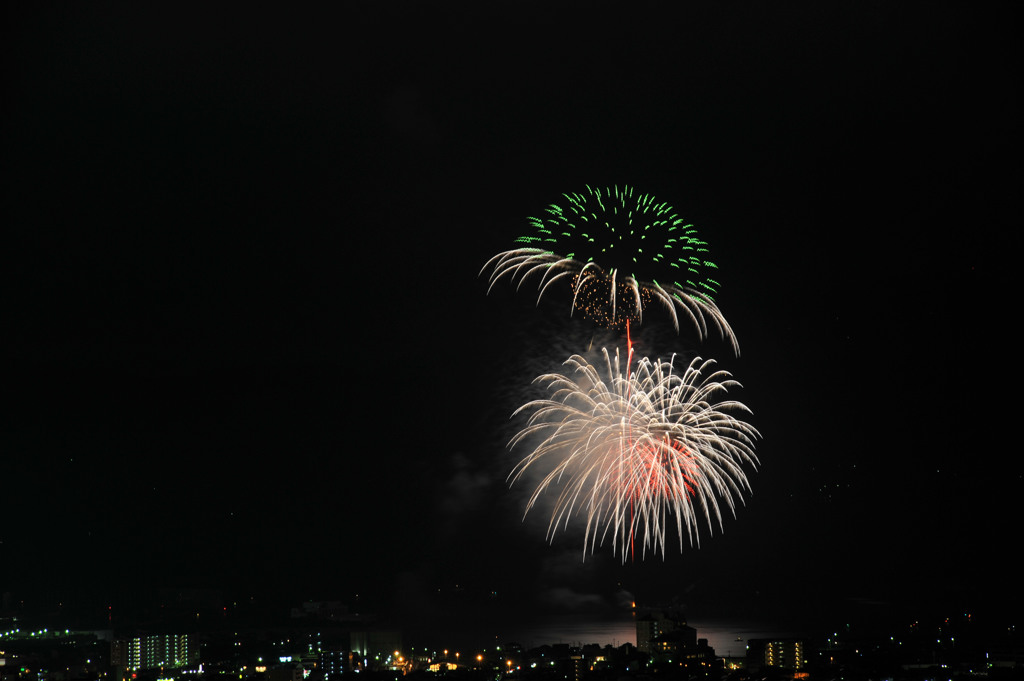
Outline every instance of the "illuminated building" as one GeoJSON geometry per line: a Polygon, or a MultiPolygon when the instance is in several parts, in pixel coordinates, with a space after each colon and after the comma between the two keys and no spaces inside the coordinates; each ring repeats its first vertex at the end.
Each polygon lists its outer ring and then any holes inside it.
{"type": "Polygon", "coordinates": [[[582,651],[578,648],[571,648],[569,658],[570,665],[568,678],[572,681],[582,681],[583,675],[586,668],[586,663],[582,651]]]}
{"type": "Polygon", "coordinates": [[[119,639],[111,642],[111,663],[122,670],[131,672],[142,670],[178,668],[196,663],[199,659],[199,648],[194,636],[190,634],[158,634],[129,639],[119,639]]]}
{"type": "Polygon", "coordinates": [[[638,650],[650,654],[657,652],[657,647],[651,644],[656,640],[674,632],[685,632],[686,642],[692,646],[696,646],[696,630],[687,625],[685,618],[678,614],[661,612],[647,613],[636,620],[636,634],[638,650]]]}
{"type": "Polygon", "coordinates": [[[318,664],[322,672],[325,679],[335,678],[339,676],[362,670],[362,658],[352,651],[329,651],[321,650],[319,653],[318,664]]]}
{"type": "Polygon", "coordinates": [[[750,653],[757,656],[764,667],[773,667],[794,670],[799,670],[805,667],[806,663],[804,642],[796,639],[771,639],[765,640],[749,641],[750,653]]]}
{"type": "Polygon", "coordinates": [[[688,625],[681,615],[659,612],[645,615],[637,619],[637,647],[640,651],[648,653],[655,665],[666,673],[693,678],[709,677],[713,674],[717,664],[714,650],[708,646],[706,639],[698,639],[696,629],[688,625]]]}
{"type": "Polygon", "coordinates": [[[766,644],[764,654],[765,666],[782,667],[797,670],[802,668],[805,664],[802,641],[784,640],[782,641],[772,641],[766,644]]]}

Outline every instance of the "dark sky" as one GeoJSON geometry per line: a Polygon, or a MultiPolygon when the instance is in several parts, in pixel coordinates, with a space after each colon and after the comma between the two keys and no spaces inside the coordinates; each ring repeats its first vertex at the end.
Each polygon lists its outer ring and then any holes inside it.
{"type": "Polygon", "coordinates": [[[917,607],[1008,610],[1021,602],[1013,555],[1019,536],[1022,467],[1014,439],[1018,369],[1014,292],[1021,173],[1016,35],[1003,11],[954,3],[687,4],[685,10],[647,2],[450,4],[431,8],[400,2],[365,2],[334,10],[33,3],[6,10],[4,134],[4,392],[7,396],[0,475],[0,592],[93,593],[129,585],[207,586],[259,597],[360,599],[409,619],[455,601],[484,618],[580,607],[613,613],[623,600],[678,601],[697,615],[800,619],[860,604],[888,612],[917,607]],[[607,550],[585,562],[572,535],[546,543],[540,517],[521,522],[524,489],[508,490],[510,418],[534,375],[590,338],[564,305],[541,306],[503,289],[487,297],[480,266],[527,229],[525,217],[586,184],[632,184],[668,202],[699,227],[721,269],[720,305],[740,339],[740,359],[720,344],[644,329],[645,350],[713,356],[737,376],[763,438],[748,504],[698,548],[623,566],[607,550]]]}

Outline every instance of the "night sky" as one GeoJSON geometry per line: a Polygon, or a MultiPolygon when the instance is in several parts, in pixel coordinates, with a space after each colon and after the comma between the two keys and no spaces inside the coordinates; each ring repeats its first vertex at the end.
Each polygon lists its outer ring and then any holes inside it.
{"type": "Polygon", "coordinates": [[[95,594],[135,586],[210,587],[238,598],[345,600],[420,625],[443,609],[494,625],[578,610],[608,616],[630,601],[679,603],[695,617],[803,621],[853,611],[893,614],[919,609],[1012,612],[1019,607],[1020,490],[1018,305],[1020,158],[1018,36],[1003,11],[954,3],[659,4],[643,2],[438,4],[362,2],[331,11],[297,9],[30,3],[5,10],[3,138],[4,418],[0,476],[0,593],[95,594]],[[511,413],[530,393],[530,381],[596,337],[557,295],[538,307],[528,291],[488,290],[481,265],[527,230],[526,217],[585,185],[633,185],[671,204],[710,244],[722,284],[718,302],[737,335],[743,354],[649,323],[636,334],[642,353],[714,357],[737,377],[762,439],[748,503],[697,547],[623,565],[607,548],[583,562],[581,539],[570,532],[546,543],[544,517],[522,518],[525,489],[509,489],[511,413]]]}

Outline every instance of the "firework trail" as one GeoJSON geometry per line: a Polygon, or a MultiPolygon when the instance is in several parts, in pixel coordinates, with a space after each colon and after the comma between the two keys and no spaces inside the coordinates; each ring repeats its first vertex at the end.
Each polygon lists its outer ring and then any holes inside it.
{"type": "Polygon", "coordinates": [[[534,467],[549,466],[527,502],[527,515],[544,493],[558,493],[548,526],[548,540],[574,516],[585,516],[584,555],[611,538],[613,553],[621,550],[623,562],[642,544],[641,558],[660,550],[665,557],[667,532],[674,525],[682,552],[684,530],[690,545],[699,545],[700,526],[705,519],[709,533],[722,525],[723,506],[735,517],[735,506],[749,486],[743,465],[758,466],[753,444],[760,436],[755,428],[731,414],[750,412],[742,403],[730,400],[716,401],[738,384],[726,371],[715,369],[713,360],[694,359],[680,376],[671,362],[642,358],[631,372],[629,356],[623,376],[618,350],[613,357],[604,349],[605,374],[576,354],[564,363],[571,371],[541,375],[534,381],[545,385],[550,397],[529,402],[515,412],[530,413],[527,424],[510,442],[510,448],[539,440],[530,453],[516,465],[509,477],[513,485],[534,467]]]}
{"type": "Polygon", "coordinates": [[[493,256],[480,271],[490,270],[488,292],[505,277],[519,288],[531,277],[538,282],[538,302],[551,287],[562,286],[572,292],[572,311],[581,310],[585,316],[609,328],[622,328],[628,321],[642,322],[643,312],[653,302],[668,313],[678,333],[681,319],[690,323],[702,340],[712,329],[731,344],[738,357],[739,349],[735,335],[713,299],[719,283],[706,274],[718,268],[708,257],[707,243],[700,239],[694,226],[678,216],[672,207],[628,186],[591,189],[588,185],[584,193],[564,193],[564,205],[550,204],[542,218],[529,217],[535,233],[516,239],[521,245],[493,256]]]}

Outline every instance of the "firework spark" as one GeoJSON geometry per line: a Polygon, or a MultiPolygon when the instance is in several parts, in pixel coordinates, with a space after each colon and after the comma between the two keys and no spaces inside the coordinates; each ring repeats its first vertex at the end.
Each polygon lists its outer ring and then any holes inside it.
{"type": "Polygon", "coordinates": [[[690,545],[699,545],[700,526],[705,519],[709,534],[716,523],[721,531],[723,506],[735,517],[735,506],[749,486],[743,465],[758,466],[753,444],[760,436],[755,428],[732,414],[750,412],[744,404],[730,400],[715,401],[739,384],[726,371],[714,368],[714,360],[694,359],[680,376],[670,362],[641,359],[633,372],[627,357],[623,376],[618,350],[613,357],[604,349],[605,375],[581,356],[574,355],[564,363],[571,371],[541,375],[535,381],[546,386],[549,397],[529,402],[515,413],[530,413],[527,424],[512,440],[509,447],[540,440],[530,453],[516,465],[509,477],[513,484],[535,467],[548,467],[528,500],[527,514],[544,494],[558,490],[548,528],[548,540],[574,516],[585,516],[584,555],[611,538],[613,553],[620,551],[624,562],[640,543],[642,555],[666,551],[666,533],[674,523],[682,552],[684,530],[690,545]]]}
{"type": "Polygon", "coordinates": [[[630,187],[587,188],[585,193],[563,194],[565,205],[550,204],[543,218],[529,217],[535,233],[517,240],[522,246],[495,255],[482,267],[481,274],[490,269],[488,292],[505,277],[519,287],[532,276],[538,282],[538,302],[550,288],[568,284],[572,299],[571,311],[581,310],[585,316],[607,327],[621,328],[629,321],[642,322],[643,312],[653,302],[666,311],[678,333],[681,319],[689,321],[702,340],[712,329],[729,342],[738,356],[739,350],[735,335],[713,299],[719,283],[706,274],[718,268],[708,257],[707,243],[700,239],[693,225],[680,218],[672,207],[630,187]]]}

